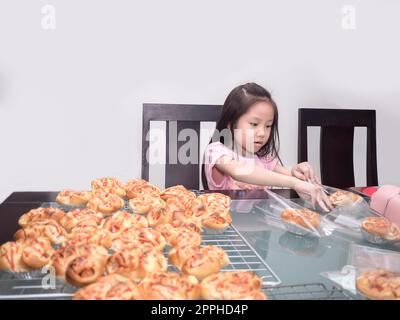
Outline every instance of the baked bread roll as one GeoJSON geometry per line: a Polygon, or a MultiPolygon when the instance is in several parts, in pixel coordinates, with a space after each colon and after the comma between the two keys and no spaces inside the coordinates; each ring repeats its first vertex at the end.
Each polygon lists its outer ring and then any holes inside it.
{"type": "Polygon", "coordinates": [[[0,246],[0,270],[3,270],[11,272],[26,272],[30,271],[30,267],[26,265],[22,259],[22,256],[24,249],[23,241],[22,240],[15,242],[7,242],[0,246]]]}
{"type": "Polygon", "coordinates": [[[77,248],[77,256],[69,262],[66,271],[66,280],[71,284],[75,286],[81,286],[89,284],[94,282],[105,273],[105,266],[108,259],[108,253],[106,249],[100,246],[92,245],[85,245],[77,248]]]}
{"type": "Polygon", "coordinates": [[[201,234],[202,230],[201,224],[195,221],[187,220],[181,223],[178,228],[180,228],[179,227],[188,231],[194,232],[200,234],[201,234]]]}
{"type": "Polygon", "coordinates": [[[212,245],[206,245],[208,246],[201,247],[200,252],[210,256],[212,256],[218,259],[220,266],[220,268],[222,268],[230,264],[230,260],[226,252],[220,247],[212,245]]]}
{"type": "Polygon", "coordinates": [[[171,218],[171,214],[166,207],[157,207],[159,208],[154,208],[149,211],[146,217],[147,217],[148,223],[150,227],[155,227],[159,225],[165,224],[169,222],[171,218]]]}
{"type": "Polygon", "coordinates": [[[126,247],[113,254],[109,260],[106,269],[108,274],[117,273],[131,279],[132,280],[137,281],[155,272],[162,272],[167,270],[167,261],[161,252],[150,247],[133,245],[134,246],[126,247]]]}
{"type": "Polygon", "coordinates": [[[86,205],[89,200],[90,200],[91,196],[91,192],[89,191],[78,191],[68,190],[69,189],[59,192],[56,198],[56,202],[62,205],[72,206],[79,205],[86,205]]]}
{"type": "Polygon", "coordinates": [[[364,271],[361,275],[357,277],[356,284],[357,290],[370,299],[379,300],[400,300],[400,274],[383,269],[374,269],[370,270],[364,271]]]}
{"type": "Polygon", "coordinates": [[[166,201],[170,198],[173,198],[178,197],[182,194],[189,192],[183,185],[177,185],[175,186],[169,187],[164,190],[160,195],[161,198],[165,201],[166,201]]]}
{"type": "Polygon", "coordinates": [[[53,254],[54,256],[55,251],[52,246],[50,240],[46,238],[39,237],[39,238],[25,240],[24,246],[22,254],[22,260],[25,265],[32,269],[39,269],[50,264],[53,254]]]}
{"type": "Polygon", "coordinates": [[[54,253],[54,249],[52,248],[50,240],[42,237],[23,239],[14,242],[7,242],[0,247],[0,270],[3,270],[11,272],[26,272],[35,269],[39,269],[49,264],[54,253]]]}
{"type": "Polygon", "coordinates": [[[135,198],[130,199],[129,202],[129,206],[132,210],[135,213],[142,214],[146,214],[151,210],[154,208],[166,207],[164,202],[160,197],[152,195],[144,194],[142,196],[135,198]]]}
{"type": "Polygon", "coordinates": [[[165,240],[168,245],[171,245],[170,241],[175,234],[178,230],[173,226],[172,225],[167,223],[168,224],[165,224],[159,225],[155,227],[156,230],[161,233],[165,240]]]}
{"type": "Polygon", "coordinates": [[[29,224],[23,229],[18,230],[15,234],[14,237],[15,240],[23,239],[32,238],[44,237],[49,239],[52,243],[57,244],[65,243],[66,239],[66,233],[65,229],[60,226],[55,220],[49,219],[47,220],[43,220],[39,221],[29,224]]]}
{"type": "Polygon", "coordinates": [[[189,244],[183,244],[182,246],[178,246],[171,249],[168,254],[168,258],[171,263],[172,264],[176,266],[180,269],[181,269],[184,263],[190,258],[196,254],[200,252],[200,247],[195,245],[189,244]]]}
{"type": "Polygon", "coordinates": [[[75,286],[82,286],[90,284],[94,282],[104,274],[106,262],[106,259],[102,259],[100,255],[92,255],[90,256],[81,256],[77,257],[70,262],[67,268],[66,275],[66,280],[71,284],[75,286]]]}
{"type": "Polygon", "coordinates": [[[62,219],[65,214],[65,212],[59,209],[55,208],[38,208],[36,209],[32,209],[28,212],[24,214],[20,217],[18,221],[19,225],[23,228],[27,226],[29,224],[34,223],[40,221],[52,219],[58,222],[62,219]]]}
{"type": "Polygon", "coordinates": [[[59,277],[64,278],[66,273],[67,268],[69,264],[72,260],[78,256],[78,250],[75,246],[71,245],[67,245],[63,247],[62,247],[56,251],[54,257],[52,261],[52,266],[55,268],[56,274],[59,277]]]}
{"type": "Polygon", "coordinates": [[[112,244],[112,236],[104,229],[102,229],[94,225],[87,225],[85,226],[78,226],[72,229],[68,236],[67,236],[69,243],[78,246],[86,244],[95,244],[100,245],[106,248],[110,248],[112,244]]]}
{"type": "Polygon", "coordinates": [[[125,186],[125,188],[126,194],[129,199],[134,198],[140,197],[144,195],[149,195],[158,197],[161,193],[161,191],[158,187],[153,185],[146,181],[141,179],[139,180],[134,180],[136,179],[128,181],[128,182],[125,186]]]}
{"type": "Polygon", "coordinates": [[[194,221],[191,217],[188,217],[184,211],[175,211],[171,213],[169,223],[175,227],[178,227],[184,224],[194,221]]]}
{"type": "Polygon", "coordinates": [[[141,247],[137,246],[129,246],[121,249],[113,254],[109,259],[107,263],[106,268],[107,274],[114,274],[116,273],[120,275],[135,281],[139,279],[138,273],[139,259],[142,251],[141,247]]]}
{"type": "Polygon", "coordinates": [[[107,193],[97,192],[98,193],[94,193],[92,197],[89,201],[87,205],[88,208],[102,213],[108,215],[112,214],[112,213],[117,211],[124,207],[125,204],[123,199],[116,195],[111,193],[107,193]]]}
{"type": "MultiPolygon", "coordinates": [[[[175,212],[180,212],[185,213],[187,209],[186,208],[183,202],[177,197],[170,197],[165,201],[167,209],[172,213],[175,212]]],[[[188,216],[190,216],[189,214],[188,216]]]]}
{"type": "Polygon", "coordinates": [[[202,202],[205,206],[209,207],[213,207],[213,206],[226,209],[227,210],[229,210],[231,202],[231,198],[228,196],[224,195],[220,193],[205,193],[207,194],[203,194],[199,195],[197,199],[202,202]]]}
{"type": "Polygon", "coordinates": [[[86,209],[76,209],[72,211],[66,213],[60,221],[60,225],[64,228],[69,232],[74,228],[80,225],[95,225],[99,226],[103,224],[105,219],[102,214],[91,209],[84,208],[86,209]]]}
{"type": "Polygon", "coordinates": [[[192,201],[190,208],[188,208],[187,214],[191,217],[195,219],[200,219],[201,221],[201,218],[209,214],[209,212],[205,201],[200,200],[202,199],[197,198],[192,201]]]}
{"type": "Polygon", "coordinates": [[[184,244],[184,245],[173,248],[168,252],[168,257],[171,263],[181,269],[187,260],[191,258],[199,253],[209,256],[211,256],[217,259],[219,263],[219,269],[223,268],[230,263],[229,257],[223,249],[219,247],[211,245],[200,247],[194,245],[188,244],[184,244]]]}
{"type": "Polygon", "coordinates": [[[261,300],[266,300],[267,296],[261,291],[262,283],[261,279],[253,273],[248,271],[233,271],[231,272],[224,272],[213,274],[202,280],[201,285],[201,294],[204,300],[252,300],[256,299],[261,300]]]}
{"type": "Polygon", "coordinates": [[[362,197],[354,193],[345,191],[337,191],[335,192],[329,196],[330,202],[331,200],[332,205],[337,206],[347,206],[355,204],[360,203],[363,201],[362,197]]]}
{"type": "Polygon", "coordinates": [[[77,246],[71,245],[67,245],[57,250],[52,261],[52,265],[55,269],[57,277],[65,278],[66,273],[69,265],[75,258],[83,256],[88,256],[99,257],[99,260],[104,260],[105,262],[108,258],[108,254],[107,250],[103,247],[98,245],[92,244],[85,245],[77,246]]]}
{"type": "Polygon", "coordinates": [[[146,228],[149,226],[148,223],[147,219],[143,216],[138,214],[131,214],[131,216],[127,219],[130,225],[130,228],[138,228],[136,229],[146,228]]]}
{"type": "Polygon", "coordinates": [[[193,202],[196,198],[195,192],[189,191],[185,193],[184,193],[178,197],[179,199],[184,205],[186,209],[187,210],[191,208],[193,202]]]}
{"type": "Polygon", "coordinates": [[[170,224],[165,224],[156,226],[156,230],[160,232],[166,241],[167,244],[171,246],[178,246],[186,243],[190,243],[199,246],[201,242],[201,238],[200,234],[202,229],[194,222],[186,221],[177,227],[170,224]],[[192,235],[193,233],[196,233],[200,236],[192,235]]]}
{"type": "Polygon", "coordinates": [[[192,204],[190,211],[193,221],[202,224],[203,227],[207,228],[221,231],[225,229],[230,225],[232,221],[229,210],[230,206],[231,199],[227,196],[217,193],[201,194],[192,204]]]}
{"type": "Polygon", "coordinates": [[[162,272],[167,271],[168,264],[162,252],[154,248],[144,246],[140,255],[139,259],[139,263],[137,273],[139,277],[143,279],[156,272],[162,272]]]}
{"type": "Polygon", "coordinates": [[[200,252],[187,259],[182,266],[182,271],[186,274],[194,276],[198,279],[201,280],[210,275],[211,274],[218,272],[221,268],[220,262],[218,258],[212,255],[207,254],[200,252]]]}
{"type": "Polygon", "coordinates": [[[232,221],[229,212],[227,212],[223,214],[218,213],[214,213],[206,216],[202,218],[202,227],[217,230],[223,230],[229,227],[232,221]]]}
{"type": "Polygon", "coordinates": [[[194,300],[200,298],[200,290],[198,282],[196,278],[182,274],[171,272],[164,272],[160,273],[153,273],[139,284],[139,288],[142,294],[142,298],[148,300],[194,300]]]}
{"type": "Polygon", "coordinates": [[[195,245],[200,246],[202,240],[200,235],[198,233],[179,227],[174,231],[169,240],[170,245],[174,247],[176,246],[180,246],[184,244],[191,244],[195,245]]]}
{"type": "Polygon", "coordinates": [[[113,237],[112,242],[111,249],[115,251],[118,251],[127,246],[131,246],[137,244],[139,244],[139,230],[134,228],[128,228],[130,229],[126,229],[117,236],[113,237]]]}
{"type": "Polygon", "coordinates": [[[386,218],[384,217],[378,217],[372,216],[364,219],[361,224],[361,228],[367,232],[371,234],[379,236],[388,240],[395,240],[400,239],[400,231],[399,227],[386,218]]]}
{"type": "Polygon", "coordinates": [[[296,224],[304,228],[309,229],[314,229],[319,227],[320,225],[320,215],[317,213],[307,209],[298,209],[288,208],[283,211],[283,212],[281,216],[282,219],[289,222],[296,224]]]}
{"type": "Polygon", "coordinates": [[[111,177],[112,178],[102,178],[93,180],[91,184],[92,190],[92,191],[97,192],[111,194],[117,195],[117,196],[122,198],[126,196],[125,187],[125,186],[122,182],[115,178],[111,177]]]}
{"type": "MultiPolygon", "coordinates": [[[[213,273],[215,273],[230,263],[229,257],[223,249],[217,246],[209,245],[198,249],[198,252],[193,254],[194,250],[193,248],[191,252],[187,249],[177,251],[177,255],[179,266],[184,273],[192,275],[201,280],[202,279],[213,273]]],[[[171,258],[175,258],[173,255],[171,258]]]]}
{"type": "Polygon", "coordinates": [[[124,277],[117,274],[112,274],[114,275],[109,275],[99,278],[96,282],[78,290],[73,296],[73,300],[140,300],[141,298],[140,292],[137,285],[130,280],[124,277]]]}
{"type": "Polygon", "coordinates": [[[140,230],[139,229],[138,238],[138,242],[139,244],[149,246],[155,249],[160,251],[163,250],[166,245],[166,242],[164,238],[161,234],[161,233],[154,229],[148,228],[144,228],[140,230]]]}
{"type": "Polygon", "coordinates": [[[196,195],[192,192],[188,190],[183,186],[182,185],[178,185],[176,186],[170,187],[166,189],[161,193],[160,197],[167,203],[170,198],[175,198],[184,205],[185,208],[188,209],[191,207],[192,203],[196,198],[196,195]]]}
{"type": "Polygon", "coordinates": [[[138,228],[136,229],[144,228],[148,227],[148,223],[147,219],[143,216],[136,214],[132,214],[126,211],[118,211],[113,215],[108,218],[103,225],[103,229],[107,230],[113,239],[114,238],[121,234],[124,230],[132,228],[138,228]]]}

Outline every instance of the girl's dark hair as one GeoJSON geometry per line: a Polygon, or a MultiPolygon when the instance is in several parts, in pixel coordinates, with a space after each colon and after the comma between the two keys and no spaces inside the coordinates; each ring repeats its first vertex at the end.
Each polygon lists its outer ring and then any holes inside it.
{"type": "MultiPolygon", "coordinates": [[[[270,136],[267,142],[256,154],[261,157],[267,155],[278,159],[281,164],[282,162],[279,156],[279,149],[278,114],[278,108],[270,93],[263,87],[255,83],[246,83],[246,84],[235,87],[229,94],[224,102],[220,116],[216,126],[216,130],[212,138],[209,143],[218,141],[218,136],[220,142],[224,144],[224,136],[220,133],[225,129],[231,130],[230,131],[232,139],[234,139],[234,128],[240,117],[248,111],[251,106],[258,102],[267,102],[273,107],[274,115],[270,136]]],[[[202,169],[202,176],[203,186],[207,188],[206,178],[204,172],[204,163],[202,169]]],[[[231,147],[233,148],[233,143],[231,147]]]]}

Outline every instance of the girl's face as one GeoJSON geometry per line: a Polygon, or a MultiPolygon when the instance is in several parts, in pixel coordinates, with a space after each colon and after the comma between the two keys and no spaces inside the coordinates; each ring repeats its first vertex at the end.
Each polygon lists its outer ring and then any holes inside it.
{"type": "Polygon", "coordinates": [[[270,135],[274,117],[274,110],[270,103],[262,101],[254,104],[249,108],[247,112],[240,117],[234,127],[235,138],[235,142],[244,157],[250,157],[261,149],[267,142],[270,135]]]}

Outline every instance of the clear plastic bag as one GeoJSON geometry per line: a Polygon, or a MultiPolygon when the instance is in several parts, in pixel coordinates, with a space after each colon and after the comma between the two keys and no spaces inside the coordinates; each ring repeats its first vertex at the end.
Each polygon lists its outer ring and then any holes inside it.
{"type": "MultiPolygon", "coordinates": [[[[365,298],[380,299],[377,297],[370,297],[360,290],[359,283],[360,279],[369,273],[377,272],[378,273],[390,273],[397,277],[398,277],[396,286],[400,286],[400,253],[395,251],[386,250],[355,244],[351,244],[349,251],[347,264],[340,270],[323,272],[320,275],[330,280],[344,289],[354,294],[358,294],[365,298]]],[[[399,294],[398,299],[400,299],[400,289],[399,294]]]]}
{"type": "Polygon", "coordinates": [[[324,186],[322,186],[324,190],[329,196],[332,203],[335,207],[336,208],[340,208],[344,209],[349,208],[353,208],[356,206],[364,205],[368,205],[362,196],[350,191],[337,188],[323,185],[324,186]]]}
{"type": "Polygon", "coordinates": [[[400,229],[384,217],[378,215],[368,207],[362,207],[360,206],[356,209],[351,210],[335,209],[327,214],[323,217],[336,225],[336,230],[351,234],[357,237],[361,237],[368,242],[379,245],[384,244],[393,244],[400,241],[400,229]],[[365,228],[366,224],[381,224],[386,225],[387,233],[384,232],[383,226],[381,226],[379,232],[374,232],[374,230],[370,228],[365,228]]]}
{"type": "MultiPolygon", "coordinates": [[[[335,206],[334,210],[324,214],[324,219],[336,225],[336,230],[349,234],[357,238],[363,238],[368,242],[375,244],[392,244],[400,241],[400,229],[385,218],[380,216],[370,208],[368,203],[360,196],[351,192],[327,186],[323,186],[335,206]],[[367,224],[371,225],[372,220],[374,220],[372,224],[387,224],[388,233],[382,231],[376,232],[370,228],[365,228],[366,223],[367,224]]],[[[376,230],[379,228],[372,228],[376,230]]]]}
{"type": "Polygon", "coordinates": [[[357,267],[357,269],[384,268],[396,272],[400,272],[400,252],[372,247],[355,244],[351,244],[348,257],[348,264],[357,267]]]}
{"type": "Polygon", "coordinates": [[[277,225],[296,235],[321,237],[330,235],[335,228],[335,226],[322,218],[320,214],[305,208],[289,200],[282,197],[267,189],[266,190],[269,196],[269,200],[266,206],[259,207],[266,215],[267,222],[272,219],[276,222],[280,222],[277,225]]]}
{"type": "MultiPolygon", "coordinates": [[[[364,198],[357,194],[350,191],[340,189],[328,186],[322,185],[322,187],[325,193],[329,198],[334,208],[330,213],[341,212],[351,214],[355,214],[361,211],[368,210],[369,208],[369,204],[364,198]]],[[[318,204],[315,210],[323,214],[326,213],[318,204]]],[[[306,200],[307,206],[312,207],[310,199],[306,200]]]]}

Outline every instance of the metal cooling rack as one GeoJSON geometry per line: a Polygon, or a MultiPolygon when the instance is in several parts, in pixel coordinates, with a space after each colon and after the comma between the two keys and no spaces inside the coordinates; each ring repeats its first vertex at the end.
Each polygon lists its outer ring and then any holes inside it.
{"type": "MultiPolygon", "coordinates": [[[[0,300],[5,299],[70,299],[76,288],[65,284],[64,282],[57,280],[55,288],[44,289],[42,285],[42,280],[40,279],[21,280],[17,279],[11,279],[9,280],[1,280],[0,283],[0,300]],[[6,288],[7,293],[3,293],[6,288]]],[[[352,300],[357,298],[349,293],[341,289],[334,287],[331,289],[327,289],[325,285],[320,283],[314,283],[310,284],[290,285],[286,286],[268,287],[264,286],[263,290],[268,296],[268,300],[352,300]]]]}
{"type": "MultiPolygon", "coordinates": [[[[234,226],[231,226],[221,234],[202,234],[202,245],[215,245],[223,248],[230,258],[231,263],[220,271],[231,271],[235,270],[248,271],[254,271],[263,281],[263,285],[267,287],[280,285],[281,281],[275,273],[257,253],[234,226]]],[[[44,289],[42,283],[42,277],[37,277],[30,279],[18,279],[14,274],[2,272],[0,275],[0,299],[67,299],[71,297],[76,290],[76,288],[65,283],[63,281],[57,280],[54,288],[44,289]]],[[[169,271],[178,271],[175,266],[169,265],[169,271]]],[[[167,255],[168,249],[163,252],[167,255]]]]}
{"type": "Polygon", "coordinates": [[[311,283],[309,284],[288,285],[276,287],[264,287],[263,290],[268,296],[268,300],[354,300],[356,297],[344,290],[334,287],[331,289],[326,288],[325,284],[319,283],[311,283]]]}
{"type": "MultiPolygon", "coordinates": [[[[215,245],[223,248],[230,258],[231,263],[220,271],[230,271],[235,270],[252,271],[262,278],[264,286],[275,286],[280,284],[281,282],[279,278],[267,263],[259,255],[248,242],[234,226],[231,226],[221,234],[208,234],[203,232],[202,237],[202,245],[215,245]]],[[[62,209],[69,209],[54,202],[48,202],[46,203],[42,203],[42,207],[54,207],[62,209]]],[[[126,200],[123,210],[130,212],[132,212],[126,200]]],[[[179,271],[173,266],[169,264],[169,271],[179,271]]]]}
{"type": "Polygon", "coordinates": [[[0,274],[0,300],[19,299],[32,299],[39,300],[49,299],[53,300],[58,299],[70,299],[73,294],[76,290],[76,288],[67,284],[59,279],[56,280],[54,285],[49,283],[42,278],[24,279],[17,279],[13,274],[0,274]]]}
{"type": "Polygon", "coordinates": [[[231,271],[235,270],[246,271],[254,271],[263,281],[264,286],[277,286],[282,282],[272,269],[254,249],[235,227],[232,225],[221,234],[202,234],[202,245],[213,245],[221,247],[229,256],[231,263],[220,271],[231,271]]]}

